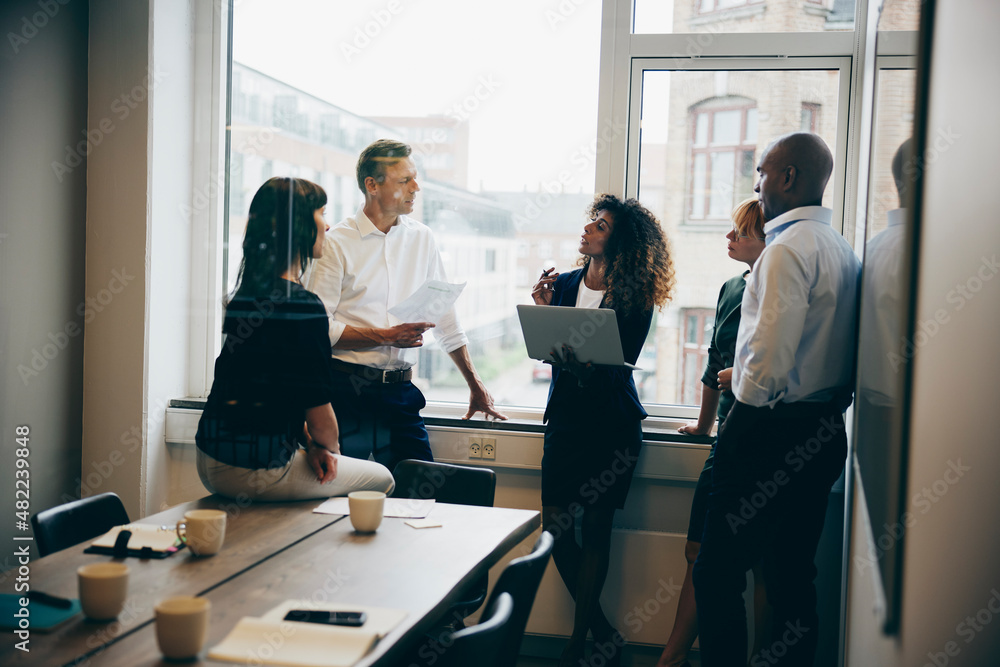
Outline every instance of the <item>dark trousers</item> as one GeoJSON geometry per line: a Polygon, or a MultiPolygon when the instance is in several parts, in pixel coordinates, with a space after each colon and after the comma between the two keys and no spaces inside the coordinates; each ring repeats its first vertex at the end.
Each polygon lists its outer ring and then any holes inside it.
{"type": "Polygon", "coordinates": [[[709,667],[744,667],[747,663],[747,622],[742,594],[746,585],[746,572],[757,562],[762,561],[768,601],[774,609],[771,641],[750,659],[750,667],[775,665],[805,667],[812,665],[818,638],[814,558],[823,526],[830,488],[842,472],[847,452],[843,416],[836,405],[810,403],[780,404],[775,408],[755,408],[737,402],[719,435],[701,549],[693,571],[698,616],[702,665],[709,667]]]}
{"type": "Polygon", "coordinates": [[[334,371],[334,397],[332,404],[339,424],[341,451],[343,455],[364,459],[374,454],[374,459],[392,471],[398,462],[407,459],[433,461],[426,428],[419,411],[427,404],[420,390],[410,382],[387,384],[372,382],[356,375],[334,371]]]}

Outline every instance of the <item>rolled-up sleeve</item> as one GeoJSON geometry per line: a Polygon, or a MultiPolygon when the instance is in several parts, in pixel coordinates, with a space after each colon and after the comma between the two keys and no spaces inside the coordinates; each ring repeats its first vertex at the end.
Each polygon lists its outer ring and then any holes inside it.
{"type": "MultiPolygon", "coordinates": [[[[450,353],[467,345],[469,341],[458,320],[456,310],[453,304],[440,318],[434,330],[435,339],[439,342],[445,352],[450,353]]],[[[448,282],[443,262],[435,242],[431,239],[430,257],[427,278],[444,282],[448,282]]]]}
{"type": "Polygon", "coordinates": [[[337,320],[336,315],[341,297],[343,274],[343,264],[339,248],[328,235],[324,243],[323,256],[314,263],[308,282],[307,289],[317,295],[322,301],[327,312],[329,321],[329,335],[331,345],[335,345],[343,334],[347,325],[337,320]]]}

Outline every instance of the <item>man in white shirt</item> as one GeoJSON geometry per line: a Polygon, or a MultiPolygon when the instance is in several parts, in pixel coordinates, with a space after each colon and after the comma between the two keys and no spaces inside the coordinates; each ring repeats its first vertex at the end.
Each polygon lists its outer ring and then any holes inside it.
{"type": "MultiPolygon", "coordinates": [[[[446,281],[443,264],[430,228],[410,217],[419,188],[410,146],[394,140],[378,140],[362,151],[357,164],[357,182],[366,199],[361,209],[328,232],[322,257],[314,266],[307,287],[322,299],[329,313],[336,396],[332,403],[339,422],[342,453],[366,459],[371,452],[377,461],[392,470],[403,459],[433,460],[423,419],[418,411],[426,405],[421,391],[411,383],[412,369],[424,332],[435,325],[429,322],[404,323],[387,311],[407,298],[428,279],[446,281]]],[[[453,306],[438,319],[435,338],[452,359],[470,387],[470,404],[464,420],[480,411],[492,418],[507,419],[493,408],[493,400],[477,374],[467,348],[468,341],[457,320],[453,306]]]]}
{"type": "Polygon", "coordinates": [[[850,245],[831,227],[832,211],[820,205],[834,163],[829,149],[818,135],[798,132],[775,139],[761,154],[757,187],[765,218],[765,248],[746,282],[733,376],[733,390],[737,400],[719,436],[703,542],[694,570],[702,663],[705,667],[746,665],[746,622],[743,597],[746,570],[762,559],[768,601],[773,607],[772,640],[749,664],[812,665],[818,639],[814,558],[824,521],[829,491],[843,470],[847,450],[843,411],[850,403],[854,381],[856,309],[860,264],[850,245]]]}

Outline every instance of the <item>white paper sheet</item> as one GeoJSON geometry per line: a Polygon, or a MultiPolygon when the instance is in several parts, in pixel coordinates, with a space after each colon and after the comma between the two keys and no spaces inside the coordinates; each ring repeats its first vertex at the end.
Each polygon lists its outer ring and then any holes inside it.
{"type": "MultiPolygon", "coordinates": [[[[435,503],[434,499],[386,498],[382,517],[389,518],[426,518],[435,503]]],[[[326,500],[312,512],[316,513],[342,515],[350,515],[349,509],[348,498],[344,497],[337,497],[326,500]]]]}
{"type": "Polygon", "coordinates": [[[415,291],[411,296],[387,311],[405,323],[422,322],[431,322],[437,325],[441,318],[447,314],[465,287],[467,283],[453,284],[435,280],[428,280],[415,291]]]}
{"type": "Polygon", "coordinates": [[[295,667],[349,667],[366,655],[377,640],[387,634],[406,617],[407,611],[336,602],[315,602],[308,600],[286,600],[259,618],[243,617],[223,640],[209,651],[208,658],[244,664],[287,665],[295,667]],[[284,617],[290,609],[315,609],[335,611],[363,611],[368,617],[364,625],[357,628],[285,621],[284,617]]]}

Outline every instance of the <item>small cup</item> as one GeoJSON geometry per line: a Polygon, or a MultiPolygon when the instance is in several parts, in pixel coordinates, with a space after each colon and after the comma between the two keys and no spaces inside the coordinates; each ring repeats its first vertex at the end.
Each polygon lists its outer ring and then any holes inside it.
{"type": "Polygon", "coordinates": [[[348,499],[351,525],[359,532],[375,532],[381,524],[386,494],[382,492],[372,491],[356,491],[348,494],[348,499]]]}
{"type": "Polygon", "coordinates": [[[183,519],[177,523],[176,530],[178,536],[188,547],[194,555],[203,556],[217,554],[222,546],[224,541],[226,525],[226,513],[220,510],[200,509],[186,512],[183,519]]]}
{"type": "Polygon", "coordinates": [[[129,568],[124,563],[106,562],[83,565],[77,569],[80,603],[85,616],[93,620],[105,621],[115,619],[123,609],[128,590],[129,568]]]}
{"type": "Polygon", "coordinates": [[[206,598],[187,596],[177,596],[163,600],[154,607],[157,640],[159,648],[166,658],[176,660],[196,658],[206,641],[211,603],[206,598]]]}

